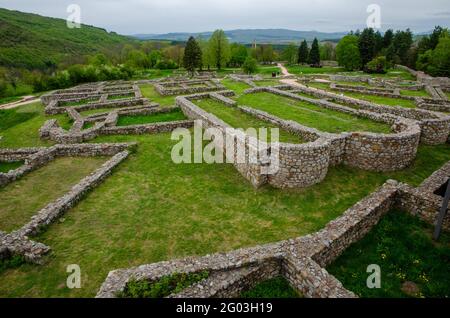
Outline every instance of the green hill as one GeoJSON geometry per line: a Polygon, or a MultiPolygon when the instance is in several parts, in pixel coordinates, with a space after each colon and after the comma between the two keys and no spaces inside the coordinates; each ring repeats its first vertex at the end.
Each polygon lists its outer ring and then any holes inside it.
{"type": "Polygon", "coordinates": [[[78,29],[69,29],[66,24],[66,20],[44,17],[39,15],[7,10],[0,8],[0,66],[34,69],[43,69],[54,63],[57,64],[75,56],[85,55],[113,48],[123,44],[135,41],[131,38],[119,35],[113,32],[110,33],[103,29],[85,25],[78,29]]]}

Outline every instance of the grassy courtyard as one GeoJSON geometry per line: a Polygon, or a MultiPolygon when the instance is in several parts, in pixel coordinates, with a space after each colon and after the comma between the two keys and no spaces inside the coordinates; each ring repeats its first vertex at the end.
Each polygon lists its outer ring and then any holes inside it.
{"type": "Polygon", "coordinates": [[[0,231],[11,232],[9,231],[16,230],[29,221],[30,218],[38,211],[54,200],[60,197],[69,190],[75,184],[101,166],[108,159],[100,157],[74,158],[68,157],[66,158],[58,158],[47,165],[26,175],[22,178],[4,187],[0,188],[0,219],[0,231]]]}
{"type": "MultiPolygon", "coordinates": [[[[245,130],[249,128],[279,128],[279,127],[264,121],[260,120],[257,118],[241,111],[235,107],[229,107],[219,102],[209,99],[204,99],[195,101],[195,104],[204,110],[216,116],[234,128],[241,128],[245,130]]],[[[301,138],[283,129],[279,129],[279,141],[287,143],[302,143],[301,138]]],[[[270,129],[268,132],[268,141],[272,140],[271,139],[270,129]]]]}
{"type": "Polygon", "coordinates": [[[307,84],[308,86],[332,92],[338,94],[343,94],[344,96],[351,97],[371,102],[384,105],[393,106],[398,106],[408,108],[416,108],[416,105],[414,101],[397,98],[386,97],[359,93],[347,92],[342,92],[336,91],[331,89],[329,84],[323,83],[312,82],[307,84]]]}
{"type": "Polygon", "coordinates": [[[166,113],[160,113],[148,115],[128,116],[119,116],[117,123],[117,126],[122,126],[137,125],[155,123],[175,121],[183,120],[187,119],[180,109],[174,109],[176,110],[166,113]]]}
{"type": "Polygon", "coordinates": [[[400,298],[407,297],[448,298],[450,294],[448,283],[450,279],[450,273],[447,268],[450,263],[450,235],[445,232],[437,243],[432,240],[433,227],[404,212],[393,211],[386,215],[381,221],[365,238],[353,245],[337,260],[328,268],[329,272],[335,276],[349,289],[362,297],[400,298]],[[381,268],[381,289],[369,289],[366,285],[367,274],[366,269],[369,264],[378,264],[381,268]]]}
{"type": "Polygon", "coordinates": [[[245,83],[241,82],[234,81],[229,79],[225,79],[220,82],[227,88],[227,89],[232,90],[238,95],[240,95],[246,90],[251,88],[250,86],[245,83]]]}
{"type": "Polygon", "coordinates": [[[258,93],[254,94],[249,94],[241,96],[238,101],[240,105],[244,105],[270,113],[283,119],[296,121],[301,124],[327,132],[335,133],[357,131],[367,131],[381,133],[387,133],[391,132],[389,125],[371,120],[354,116],[340,112],[323,108],[306,102],[299,101],[282,96],[268,93],[258,93]]]}
{"type": "Polygon", "coordinates": [[[175,105],[175,100],[176,96],[163,96],[159,94],[156,90],[153,85],[149,84],[144,84],[146,85],[141,85],[139,86],[141,90],[143,97],[147,98],[152,102],[159,103],[161,107],[162,106],[170,106],[175,105]]]}

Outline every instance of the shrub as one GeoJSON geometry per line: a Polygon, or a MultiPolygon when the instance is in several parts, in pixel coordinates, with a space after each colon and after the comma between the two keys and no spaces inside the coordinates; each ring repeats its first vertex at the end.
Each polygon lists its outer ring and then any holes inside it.
{"type": "Polygon", "coordinates": [[[245,73],[247,74],[251,74],[256,72],[258,68],[257,60],[252,57],[247,57],[244,63],[242,68],[245,73]]]}
{"type": "Polygon", "coordinates": [[[140,281],[132,280],[128,283],[124,291],[118,294],[118,297],[125,298],[163,298],[175,293],[176,294],[188,287],[209,277],[209,273],[206,271],[195,274],[176,273],[172,275],[162,277],[161,279],[155,282],[149,282],[145,280],[140,281]]]}
{"type": "Polygon", "coordinates": [[[365,68],[364,67],[364,72],[371,74],[374,73],[380,74],[384,74],[386,73],[388,68],[388,64],[387,60],[385,56],[381,56],[376,58],[375,58],[367,64],[365,68]]]}

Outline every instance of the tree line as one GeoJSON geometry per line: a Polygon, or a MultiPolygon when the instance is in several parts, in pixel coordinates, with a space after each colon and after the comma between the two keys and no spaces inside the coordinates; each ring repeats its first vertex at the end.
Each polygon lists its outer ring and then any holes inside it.
{"type": "Polygon", "coordinates": [[[387,30],[383,35],[378,31],[371,28],[367,28],[362,31],[352,32],[340,40],[336,48],[336,56],[338,63],[348,71],[361,70],[368,73],[385,73],[387,69],[399,64],[404,65],[417,70],[424,71],[433,76],[450,76],[450,39],[448,30],[438,26],[434,30],[430,36],[422,36],[419,41],[415,41],[412,32],[408,29],[404,31],[400,30],[395,32],[391,29],[387,30]]]}

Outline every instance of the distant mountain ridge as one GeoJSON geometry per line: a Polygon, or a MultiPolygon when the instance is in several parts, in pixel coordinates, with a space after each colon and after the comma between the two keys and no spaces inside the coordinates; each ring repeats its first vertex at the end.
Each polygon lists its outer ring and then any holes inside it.
{"type": "MultiPolygon", "coordinates": [[[[349,32],[338,32],[330,33],[314,31],[298,31],[286,29],[237,29],[235,30],[229,30],[225,32],[230,41],[245,44],[253,43],[255,41],[259,43],[282,44],[293,42],[298,42],[304,40],[311,41],[315,38],[322,40],[338,40],[345,36],[349,32]]],[[[212,32],[201,32],[195,33],[181,32],[177,33],[157,34],[137,34],[132,36],[142,40],[161,40],[182,41],[186,41],[190,36],[208,38],[212,35],[212,32]]]]}

